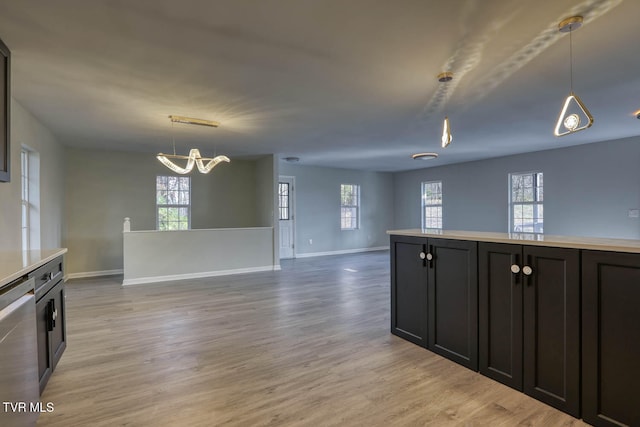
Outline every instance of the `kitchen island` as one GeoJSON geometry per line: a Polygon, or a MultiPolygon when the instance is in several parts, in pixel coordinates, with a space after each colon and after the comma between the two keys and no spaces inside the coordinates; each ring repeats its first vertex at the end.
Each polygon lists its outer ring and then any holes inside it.
{"type": "Polygon", "coordinates": [[[640,425],[640,412],[635,390],[640,378],[640,289],[640,241],[636,240],[552,236],[521,233],[500,233],[412,229],[389,231],[391,243],[391,332],[399,336],[595,425],[640,425]]]}

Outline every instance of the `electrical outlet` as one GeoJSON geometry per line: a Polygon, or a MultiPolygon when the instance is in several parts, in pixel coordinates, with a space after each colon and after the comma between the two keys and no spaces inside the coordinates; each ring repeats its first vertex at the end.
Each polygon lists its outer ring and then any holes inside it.
{"type": "Polygon", "coordinates": [[[628,212],[628,217],[631,218],[640,218],[640,209],[629,209],[628,212]]]}
{"type": "Polygon", "coordinates": [[[311,239],[309,239],[309,245],[312,245],[313,244],[313,240],[311,239]]]}

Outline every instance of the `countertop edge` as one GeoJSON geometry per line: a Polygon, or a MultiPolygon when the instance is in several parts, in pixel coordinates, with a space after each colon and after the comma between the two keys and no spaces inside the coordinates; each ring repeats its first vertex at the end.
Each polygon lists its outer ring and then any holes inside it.
{"type": "Polygon", "coordinates": [[[19,278],[38,268],[43,265],[64,254],[69,250],[66,248],[58,248],[56,249],[51,249],[52,252],[48,255],[28,265],[23,267],[17,271],[4,277],[0,277],[0,288],[1,288],[19,278]]]}
{"type": "Polygon", "coordinates": [[[423,237],[495,243],[520,244],[551,247],[581,249],[614,252],[640,253],[640,240],[607,238],[546,235],[535,235],[531,233],[511,233],[479,232],[454,230],[432,231],[425,231],[418,229],[402,229],[400,230],[387,230],[388,235],[423,237]]]}

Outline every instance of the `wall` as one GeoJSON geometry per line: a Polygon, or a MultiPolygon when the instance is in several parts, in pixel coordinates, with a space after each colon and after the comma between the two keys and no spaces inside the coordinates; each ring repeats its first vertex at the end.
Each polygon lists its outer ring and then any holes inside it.
{"type": "MultiPolygon", "coordinates": [[[[78,275],[119,272],[123,267],[122,223],[124,217],[131,217],[132,230],[152,230],[156,228],[155,204],[155,177],[171,172],[156,160],[153,154],[145,153],[87,150],[67,147],[66,151],[68,167],[66,177],[66,227],[65,244],[69,250],[67,258],[67,272],[73,277],[78,275]]],[[[253,227],[258,225],[259,212],[256,202],[256,162],[232,159],[231,163],[223,163],[206,175],[191,172],[192,182],[192,228],[214,228],[253,227]]]]}
{"type": "Polygon", "coordinates": [[[256,161],[256,197],[258,216],[258,226],[267,227],[273,227],[273,233],[272,240],[273,244],[272,253],[272,261],[273,265],[279,266],[279,232],[278,213],[276,207],[278,203],[277,190],[277,186],[279,170],[278,159],[273,155],[268,155],[256,161]]]}
{"type": "Polygon", "coordinates": [[[21,145],[25,145],[39,154],[40,160],[40,244],[42,249],[47,249],[61,247],[62,243],[63,206],[64,192],[63,178],[65,163],[63,148],[53,136],[50,131],[16,101],[12,99],[11,108],[11,181],[7,183],[0,183],[0,250],[22,250],[21,233],[21,170],[20,157],[21,145]]]}
{"type": "Polygon", "coordinates": [[[124,272],[123,285],[127,285],[218,276],[223,275],[274,270],[273,241],[273,231],[271,227],[169,231],[143,231],[123,233],[124,245],[124,272]],[[180,247],[181,251],[174,251],[175,247],[180,247]]]}
{"type": "Polygon", "coordinates": [[[282,162],[279,168],[280,176],[295,176],[295,218],[296,222],[295,249],[296,256],[339,251],[381,247],[388,247],[388,237],[385,230],[391,229],[393,224],[393,207],[390,202],[393,198],[393,178],[390,173],[374,172],[296,165],[282,162]],[[361,191],[361,227],[357,230],[340,230],[340,184],[359,184],[361,191]],[[311,238],[314,244],[308,243],[311,238]]]}
{"type": "Polygon", "coordinates": [[[420,210],[420,186],[422,181],[443,180],[443,227],[447,229],[506,232],[508,228],[508,173],[538,171],[544,172],[544,224],[545,234],[639,239],[640,235],[640,219],[628,217],[628,209],[640,207],[640,137],[564,148],[399,173],[394,175],[395,211],[395,229],[421,227],[420,210]]]}

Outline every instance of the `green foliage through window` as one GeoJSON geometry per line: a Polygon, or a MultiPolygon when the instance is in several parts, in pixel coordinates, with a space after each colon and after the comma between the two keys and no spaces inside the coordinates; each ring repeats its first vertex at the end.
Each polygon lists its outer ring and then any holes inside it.
{"type": "Polygon", "coordinates": [[[532,172],[533,173],[510,174],[510,232],[543,233],[544,229],[543,188],[543,172],[532,172]]]}
{"type": "Polygon", "coordinates": [[[190,177],[164,176],[157,176],[156,181],[157,229],[161,231],[178,230],[185,230],[190,229],[190,177]]]}

